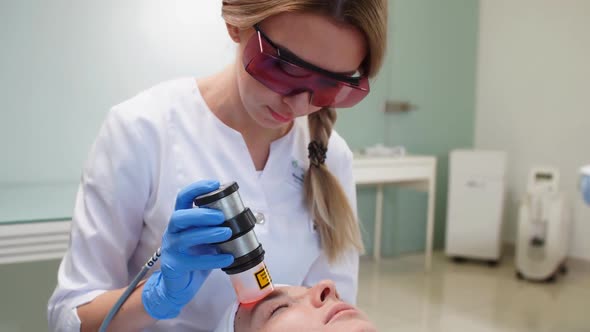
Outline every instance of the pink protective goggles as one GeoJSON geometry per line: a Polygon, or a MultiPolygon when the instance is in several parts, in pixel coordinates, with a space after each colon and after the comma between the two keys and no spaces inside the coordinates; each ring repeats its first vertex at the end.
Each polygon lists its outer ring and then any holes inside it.
{"type": "Polygon", "coordinates": [[[299,58],[287,50],[276,45],[255,25],[256,34],[249,40],[244,51],[243,62],[246,70],[251,76],[271,90],[283,96],[295,95],[304,92],[310,92],[310,103],[317,107],[335,107],[342,108],[354,106],[367,96],[370,90],[367,76],[351,76],[344,74],[334,73],[315,66],[299,58]]]}

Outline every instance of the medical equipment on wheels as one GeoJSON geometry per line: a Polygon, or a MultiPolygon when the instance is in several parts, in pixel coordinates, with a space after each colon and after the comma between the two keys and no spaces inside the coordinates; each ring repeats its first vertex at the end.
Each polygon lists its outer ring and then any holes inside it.
{"type": "Polygon", "coordinates": [[[566,206],[565,195],[559,191],[559,171],[551,167],[534,167],[529,174],[527,192],[520,205],[516,245],[516,274],[519,279],[525,279],[537,281],[555,281],[559,272],[567,273],[566,260],[570,228],[570,222],[566,206]]]}
{"type": "MultiPolygon", "coordinates": [[[[222,184],[218,189],[195,198],[193,203],[193,207],[216,209],[222,212],[225,220],[220,226],[230,228],[232,235],[227,241],[214,243],[220,254],[231,254],[235,258],[232,264],[222,269],[230,278],[239,302],[244,303],[251,303],[260,300],[272,292],[274,288],[271,277],[264,262],[265,251],[256,236],[254,229],[257,219],[249,208],[245,207],[238,192],[239,186],[234,182],[222,184]]],[[[106,331],[108,326],[121,307],[147,273],[160,259],[162,247],[158,249],[146,263],[111,309],[101,324],[99,332],[106,331]]]]}
{"type": "Polygon", "coordinates": [[[505,186],[506,153],[502,151],[480,150],[454,150],[450,154],[446,240],[445,254],[458,262],[467,258],[487,261],[492,266],[496,265],[501,255],[501,236],[505,186]]]}

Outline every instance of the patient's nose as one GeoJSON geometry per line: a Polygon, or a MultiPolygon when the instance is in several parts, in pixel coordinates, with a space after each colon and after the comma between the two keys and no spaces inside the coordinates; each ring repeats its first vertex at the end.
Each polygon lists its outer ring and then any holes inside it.
{"type": "Polygon", "coordinates": [[[336,291],[335,285],[333,281],[329,280],[325,280],[320,282],[310,289],[311,300],[313,305],[317,307],[321,307],[330,299],[340,299],[336,291]]]}

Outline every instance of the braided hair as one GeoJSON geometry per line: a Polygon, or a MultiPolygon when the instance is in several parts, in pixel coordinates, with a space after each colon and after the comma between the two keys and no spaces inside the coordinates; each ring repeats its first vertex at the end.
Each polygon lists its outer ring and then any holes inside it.
{"type": "Polygon", "coordinates": [[[314,218],[315,227],[319,233],[322,245],[328,257],[332,261],[347,249],[353,247],[360,251],[363,250],[359,227],[356,216],[342,187],[337,179],[329,170],[325,164],[328,143],[337,117],[336,111],[332,108],[324,108],[319,111],[308,115],[308,120],[310,132],[310,142],[308,147],[310,166],[304,178],[304,186],[306,203],[314,218]]]}

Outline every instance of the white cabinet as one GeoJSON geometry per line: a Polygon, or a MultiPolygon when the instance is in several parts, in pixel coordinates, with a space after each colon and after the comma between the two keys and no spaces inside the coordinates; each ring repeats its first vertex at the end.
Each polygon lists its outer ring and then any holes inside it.
{"type": "Polygon", "coordinates": [[[506,156],[503,151],[455,150],[450,155],[446,241],[446,254],[455,257],[473,258],[494,261],[499,260],[501,253],[501,236],[505,181],[505,172],[506,156]]]}

